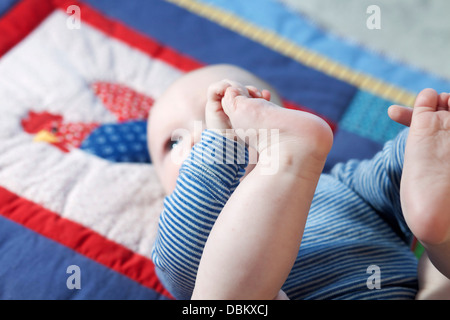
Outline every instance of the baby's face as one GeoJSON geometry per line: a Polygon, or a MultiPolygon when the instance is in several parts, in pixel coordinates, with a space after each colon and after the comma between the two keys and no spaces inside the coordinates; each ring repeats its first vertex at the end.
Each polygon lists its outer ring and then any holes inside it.
{"type": "Polygon", "coordinates": [[[188,75],[179,79],[166,90],[161,97],[157,100],[150,113],[148,133],[149,146],[152,162],[165,191],[168,195],[174,189],[181,163],[187,156],[190,149],[199,140],[205,121],[206,91],[210,83],[207,78],[207,75],[188,75]],[[198,126],[202,123],[202,127],[198,126]]]}
{"type": "Polygon", "coordinates": [[[240,69],[225,65],[220,65],[200,69],[183,76],[172,84],[155,103],[150,112],[148,134],[149,146],[152,162],[165,191],[168,195],[174,190],[181,165],[188,155],[193,145],[199,141],[203,130],[206,129],[205,122],[205,107],[208,87],[213,83],[225,79],[233,80],[248,85],[253,85],[259,87],[266,85],[261,81],[255,80],[254,76],[240,69]]]}

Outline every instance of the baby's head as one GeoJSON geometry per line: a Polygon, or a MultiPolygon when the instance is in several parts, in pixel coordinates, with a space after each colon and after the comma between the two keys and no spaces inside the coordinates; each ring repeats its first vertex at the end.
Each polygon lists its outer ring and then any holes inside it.
{"type": "Polygon", "coordinates": [[[183,75],[172,84],[168,88],[155,103],[150,112],[148,133],[149,149],[154,167],[166,193],[171,193],[175,187],[181,163],[188,155],[192,146],[200,140],[201,133],[205,128],[205,111],[207,92],[208,87],[213,83],[226,79],[232,80],[245,85],[251,85],[261,89],[268,89],[272,93],[271,100],[281,106],[282,102],[280,98],[269,84],[247,71],[235,66],[222,64],[204,67],[183,75]],[[189,132],[190,139],[186,139],[185,133],[182,140],[176,134],[180,132],[189,132]]]}

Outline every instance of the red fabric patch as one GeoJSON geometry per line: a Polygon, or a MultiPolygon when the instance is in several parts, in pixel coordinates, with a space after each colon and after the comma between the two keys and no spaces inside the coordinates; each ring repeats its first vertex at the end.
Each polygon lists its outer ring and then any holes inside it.
{"type": "Polygon", "coordinates": [[[93,90],[103,103],[105,107],[115,114],[119,122],[130,120],[146,120],[150,109],[154,102],[153,98],[140,93],[124,85],[115,83],[101,82],[97,82],[92,85],[93,90]]]}
{"type": "Polygon", "coordinates": [[[64,118],[60,115],[47,112],[36,112],[30,111],[27,118],[22,119],[21,123],[25,131],[31,134],[37,134],[43,130],[47,131],[53,135],[57,140],[56,142],[49,142],[53,145],[57,147],[64,152],[69,152],[71,148],[79,148],[84,140],[89,136],[92,131],[96,129],[99,125],[98,123],[83,123],[79,122],[75,123],[64,123],[64,118]]]}

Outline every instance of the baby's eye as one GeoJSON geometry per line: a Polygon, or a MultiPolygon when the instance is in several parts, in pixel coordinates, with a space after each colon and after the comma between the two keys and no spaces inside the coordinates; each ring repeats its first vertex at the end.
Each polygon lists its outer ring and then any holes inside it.
{"type": "Polygon", "coordinates": [[[181,136],[179,137],[172,137],[172,139],[168,141],[167,146],[168,150],[171,150],[178,144],[182,141],[182,137],[181,136]]]}

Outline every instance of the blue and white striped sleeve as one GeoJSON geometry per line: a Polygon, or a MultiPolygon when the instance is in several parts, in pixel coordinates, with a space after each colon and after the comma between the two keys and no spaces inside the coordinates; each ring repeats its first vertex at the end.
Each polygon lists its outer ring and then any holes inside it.
{"type": "Polygon", "coordinates": [[[336,165],[331,172],[331,175],[335,177],[357,193],[360,197],[376,210],[383,219],[388,222],[400,237],[406,242],[410,241],[412,235],[403,216],[400,199],[400,184],[403,167],[405,147],[409,129],[405,129],[394,139],[386,143],[381,151],[376,154],[371,160],[352,160],[346,163],[336,165]]]}
{"type": "Polygon", "coordinates": [[[158,233],[152,252],[152,259],[155,265],[158,276],[168,291],[177,299],[190,299],[193,291],[198,267],[205,244],[211,230],[217,218],[231,195],[238,185],[248,162],[248,152],[244,145],[228,139],[213,131],[207,130],[202,133],[201,141],[193,147],[189,156],[182,164],[175,189],[171,195],[165,198],[163,211],[160,216],[158,233]]]}

